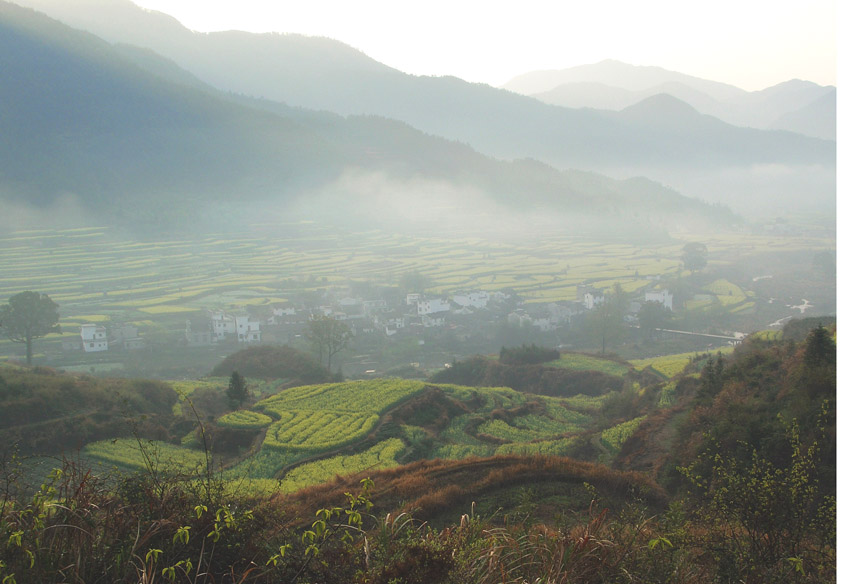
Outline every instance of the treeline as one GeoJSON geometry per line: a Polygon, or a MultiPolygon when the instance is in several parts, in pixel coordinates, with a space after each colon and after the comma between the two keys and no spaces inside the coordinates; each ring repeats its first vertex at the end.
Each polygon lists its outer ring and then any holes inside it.
{"type": "Polygon", "coordinates": [[[87,442],[117,436],[127,436],[131,431],[126,419],[133,417],[137,422],[137,430],[147,437],[163,439],[170,437],[168,428],[173,424],[172,409],[178,398],[176,393],[167,383],[141,379],[103,379],[82,375],[71,375],[42,367],[31,369],[5,367],[0,370],[0,441],[8,445],[15,444],[24,452],[56,452],[82,446],[87,442]]]}
{"type": "Polygon", "coordinates": [[[707,460],[718,451],[743,463],[751,459],[754,450],[772,464],[780,464],[787,459],[790,451],[788,436],[794,423],[801,444],[807,447],[816,446],[821,457],[816,476],[821,493],[835,495],[836,463],[836,346],[833,340],[834,330],[819,326],[810,330],[805,341],[798,343],[788,339],[767,343],[757,341],[741,345],[729,360],[717,354],[703,366],[698,384],[694,387],[686,422],[682,424],[675,439],[667,472],[673,485],[682,476],[674,469],[695,460],[707,460]]]}
{"type": "Polygon", "coordinates": [[[455,362],[449,367],[434,374],[430,380],[435,383],[449,383],[461,385],[485,387],[509,387],[515,390],[533,394],[563,397],[578,395],[597,396],[623,388],[623,379],[597,371],[580,371],[535,364],[524,364],[523,359],[533,361],[545,358],[551,361],[542,349],[521,348],[517,350],[503,350],[499,362],[479,355],[455,362]]]}

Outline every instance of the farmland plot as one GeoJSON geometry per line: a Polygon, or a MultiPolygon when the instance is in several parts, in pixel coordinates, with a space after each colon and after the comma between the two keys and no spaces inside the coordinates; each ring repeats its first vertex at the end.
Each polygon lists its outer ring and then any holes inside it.
{"type": "Polygon", "coordinates": [[[382,413],[424,389],[424,384],[420,382],[392,379],[370,381],[359,381],[297,387],[283,391],[258,403],[256,407],[278,418],[268,429],[263,447],[283,451],[316,452],[331,449],[364,438],[376,425],[382,413]]]}

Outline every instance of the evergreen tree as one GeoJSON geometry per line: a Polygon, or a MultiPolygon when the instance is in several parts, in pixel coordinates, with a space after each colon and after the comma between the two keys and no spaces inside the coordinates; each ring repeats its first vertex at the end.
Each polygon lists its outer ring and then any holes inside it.
{"type": "Polygon", "coordinates": [[[234,370],[231,375],[228,387],[226,394],[231,405],[234,408],[243,404],[249,395],[247,383],[244,377],[234,370]]]}

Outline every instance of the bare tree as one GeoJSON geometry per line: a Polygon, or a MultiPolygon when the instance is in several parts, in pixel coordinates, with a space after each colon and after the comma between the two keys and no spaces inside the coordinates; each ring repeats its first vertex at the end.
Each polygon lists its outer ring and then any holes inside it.
{"type": "Polygon", "coordinates": [[[324,363],[326,357],[328,370],[331,369],[332,358],[346,347],[353,334],[348,325],[330,316],[319,316],[311,319],[305,332],[305,336],[317,350],[319,362],[324,363]]]}
{"type": "Polygon", "coordinates": [[[590,316],[592,329],[597,336],[601,344],[601,353],[605,354],[607,348],[621,339],[625,329],[623,320],[626,310],[628,300],[626,295],[618,283],[616,284],[612,293],[606,293],[604,299],[594,310],[590,316]]]}

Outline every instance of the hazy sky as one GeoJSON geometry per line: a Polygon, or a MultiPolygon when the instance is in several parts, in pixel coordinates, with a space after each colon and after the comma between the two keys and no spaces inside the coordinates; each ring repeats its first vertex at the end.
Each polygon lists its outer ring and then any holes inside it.
{"type": "Polygon", "coordinates": [[[661,0],[531,0],[504,2],[473,0],[432,0],[428,1],[380,0],[133,0],[136,4],[171,14],[191,29],[201,31],[236,29],[255,32],[278,31],[335,38],[398,70],[420,75],[453,75],[472,82],[485,82],[498,87],[517,74],[539,69],[561,69],[611,58],[637,65],[654,65],[704,78],[730,83],[751,91],[797,77],[821,84],[836,85],[837,0],[719,0],[705,1],[661,0]]]}

